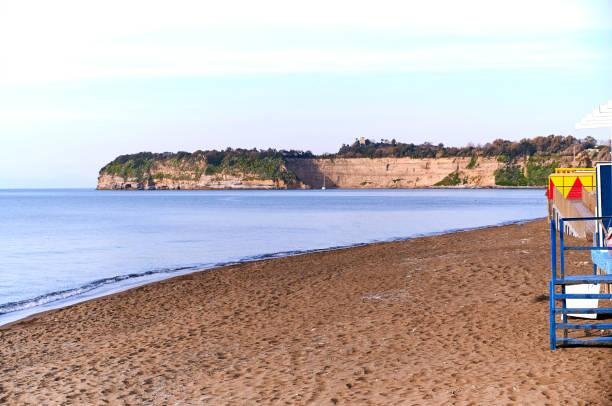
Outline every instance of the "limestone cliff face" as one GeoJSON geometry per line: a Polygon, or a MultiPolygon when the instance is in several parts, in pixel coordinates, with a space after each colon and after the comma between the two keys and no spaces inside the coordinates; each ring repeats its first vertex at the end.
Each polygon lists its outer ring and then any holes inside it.
{"type": "Polygon", "coordinates": [[[160,161],[154,163],[147,172],[139,176],[125,176],[113,173],[108,170],[102,170],[98,178],[97,189],[102,190],[188,190],[211,189],[281,189],[301,187],[300,183],[289,185],[282,180],[264,179],[258,174],[221,172],[207,175],[206,170],[207,166],[205,161],[181,165],[167,161],[160,161]]]}
{"type": "Polygon", "coordinates": [[[256,174],[223,172],[212,174],[206,174],[206,161],[180,165],[167,161],[155,161],[145,174],[138,177],[122,176],[103,169],[98,179],[98,190],[119,190],[132,189],[151,190],[155,189],[168,190],[227,189],[276,189],[299,188],[322,188],[324,177],[327,188],[414,188],[435,186],[440,183],[447,185],[444,181],[450,177],[454,179],[449,185],[464,187],[495,187],[495,171],[502,165],[494,158],[466,158],[457,157],[424,159],[406,158],[343,158],[289,159],[285,161],[286,170],[295,175],[296,182],[287,183],[282,180],[264,179],[256,174]]]}
{"type": "Polygon", "coordinates": [[[197,180],[167,178],[141,181],[135,178],[129,178],[125,179],[119,176],[110,174],[101,174],[98,178],[97,190],[189,190],[212,189],[286,189],[287,187],[283,181],[277,181],[262,179],[253,179],[247,176],[223,175],[208,176],[203,175],[197,180]]]}
{"type": "Polygon", "coordinates": [[[454,177],[456,186],[471,187],[490,187],[495,186],[495,172],[501,165],[496,158],[479,158],[475,161],[470,158],[454,157],[456,158],[436,158],[426,159],[404,158],[346,158],[324,159],[289,159],[286,164],[288,169],[292,171],[302,183],[313,188],[322,188],[324,176],[326,187],[333,188],[413,188],[434,186],[449,176],[454,177]]]}

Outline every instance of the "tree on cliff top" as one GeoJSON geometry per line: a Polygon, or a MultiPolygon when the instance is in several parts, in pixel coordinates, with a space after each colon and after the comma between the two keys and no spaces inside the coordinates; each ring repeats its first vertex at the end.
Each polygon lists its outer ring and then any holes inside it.
{"type": "Polygon", "coordinates": [[[476,155],[488,157],[504,156],[507,160],[512,161],[519,157],[538,155],[566,154],[572,152],[577,153],[595,146],[596,142],[592,137],[588,137],[583,140],[570,136],[549,135],[526,139],[522,139],[518,142],[500,139],[495,140],[482,146],[469,145],[465,147],[447,147],[441,143],[437,145],[427,142],[420,144],[398,142],[394,140],[390,142],[386,140],[375,142],[368,140],[361,142],[357,140],[351,145],[343,144],[335,156],[350,158],[403,157],[421,158],[450,157],[470,157],[476,155]]]}

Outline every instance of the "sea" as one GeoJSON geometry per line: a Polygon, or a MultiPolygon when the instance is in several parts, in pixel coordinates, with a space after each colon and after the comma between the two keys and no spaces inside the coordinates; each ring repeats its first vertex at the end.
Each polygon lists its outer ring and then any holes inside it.
{"type": "Polygon", "coordinates": [[[263,191],[101,191],[80,189],[50,190],[0,190],[0,325],[43,311],[61,307],[182,274],[205,270],[227,264],[300,254],[314,251],[337,249],[374,242],[391,241],[541,218],[546,215],[546,201],[543,190],[535,189],[315,190],[263,191]]]}

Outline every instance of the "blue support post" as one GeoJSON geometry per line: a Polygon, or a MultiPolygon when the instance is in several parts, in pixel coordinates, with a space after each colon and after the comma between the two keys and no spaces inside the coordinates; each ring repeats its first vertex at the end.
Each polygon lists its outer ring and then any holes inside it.
{"type": "Polygon", "coordinates": [[[549,319],[550,350],[556,350],[556,323],[555,304],[556,306],[555,291],[556,269],[556,228],[555,230],[556,222],[553,218],[550,222],[550,239],[551,261],[551,278],[549,286],[549,319]]]}
{"type": "Polygon", "coordinates": [[[559,234],[559,240],[560,268],[560,275],[561,279],[565,277],[564,256],[564,219],[562,218],[560,219],[559,234]]]}
{"type": "Polygon", "coordinates": [[[554,279],[551,279],[549,287],[550,291],[549,310],[550,314],[549,315],[550,322],[549,320],[550,327],[549,325],[550,331],[549,330],[550,337],[550,350],[556,350],[556,325],[555,302],[555,288],[554,279]]]}
{"type": "MultiPolygon", "coordinates": [[[[563,218],[560,219],[559,236],[559,242],[560,264],[560,278],[563,279],[565,278],[565,258],[564,251],[565,253],[564,237],[565,227],[563,218]]],[[[561,316],[562,322],[564,325],[568,325],[568,317],[566,312],[563,312],[561,316]]],[[[563,328],[563,337],[566,338],[568,337],[568,332],[567,328],[563,328]]],[[[566,295],[566,290],[565,285],[561,285],[561,294],[566,295]]],[[[566,299],[562,299],[562,308],[565,309],[566,307],[566,299]]]]}
{"type": "MultiPolygon", "coordinates": [[[[599,245],[599,233],[597,230],[594,235],[593,247],[599,245]]],[[[597,273],[597,266],[594,262],[592,266],[593,270],[593,275],[596,275],[597,273]]],[[[597,229],[597,224],[596,226],[596,231],[597,229]]]]}
{"type": "Polygon", "coordinates": [[[551,220],[550,223],[550,236],[551,258],[551,267],[552,281],[556,280],[556,255],[557,257],[556,250],[556,238],[555,221],[551,220]]]}

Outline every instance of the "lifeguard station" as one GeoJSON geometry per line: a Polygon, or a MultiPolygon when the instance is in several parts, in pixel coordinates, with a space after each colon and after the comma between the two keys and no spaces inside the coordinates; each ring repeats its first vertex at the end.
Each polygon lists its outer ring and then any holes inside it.
{"type": "MultiPolygon", "coordinates": [[[[549,178],[547,193],[549,205],[551,263],[550,297],[550,347],[553,351],[560,346],[612,345],[612,231],[612,162],[598,162],[591,168],[558,168],[549,178]],[[585,251],[590,253],[589,257],[580,257],[585,251]],[[568,238],[572,240],[570,246],[565,242],[568,238]]],[[[576,128],[589,128],[612,127],[612,102],[608,102],[589,114],[578,124],[576,128]]]]}

